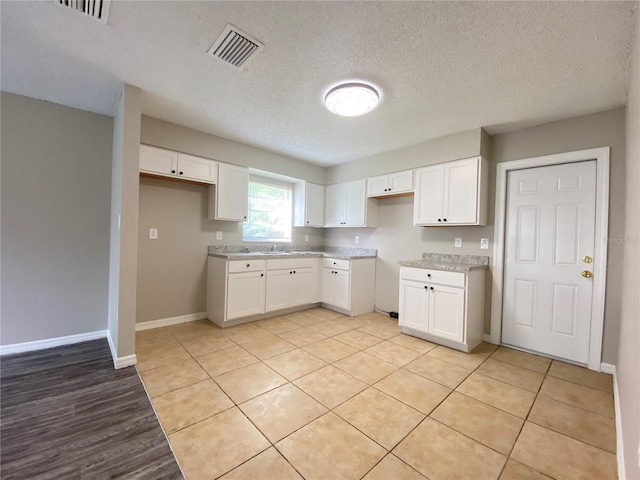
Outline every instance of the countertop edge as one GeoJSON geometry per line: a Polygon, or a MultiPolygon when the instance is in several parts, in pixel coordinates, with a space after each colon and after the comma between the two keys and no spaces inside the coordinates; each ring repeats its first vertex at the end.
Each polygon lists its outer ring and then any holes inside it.
{"type": "Polygon", "coordinates": [[[403,261],[398,261],[398,265],[413,268],[428,269],[445,271],[466,272],[474,270],[487,269],[489,265],[475,264],[466,264],[447,262],[430,262],[422,260],[405,260],[403,261]]]}

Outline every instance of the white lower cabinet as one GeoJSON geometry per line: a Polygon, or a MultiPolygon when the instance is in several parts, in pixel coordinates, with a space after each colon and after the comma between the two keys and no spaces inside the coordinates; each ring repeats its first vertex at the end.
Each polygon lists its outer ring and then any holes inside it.
{"type": "Polygon", "coordinates": [[[318,272],[318,259],[275,259],[267,261],[266,304],[266,311],[270,312],[300,305],[315,303],[319,301],[318,294],[319,289],[318,272]]]}
{"type": "Polygon", "coordinates": [[[324,258],[322,266],[322,294],[321,301],[323,306],[351,316],[359,315],[373,311],[374,303],[375,279],[375,258],[345,260],[336,258],[324,258]]]}
{"type": "Polygon", "coordinates": [[[473,270],[466,272],[455,272],[404,267],[400,268],[400,285],[399,324],[405,333],[467,352],[470,351],[482,341],[484,326],[484,270],[473,270]]]}
{"type": "Polygon", "coordinates": [[[228,320],[253,315],[260,314],[265,312],[265,278],[263,270],[262,272],[233,273],[228,275],[227,309],[226,316],[228,320]]]}

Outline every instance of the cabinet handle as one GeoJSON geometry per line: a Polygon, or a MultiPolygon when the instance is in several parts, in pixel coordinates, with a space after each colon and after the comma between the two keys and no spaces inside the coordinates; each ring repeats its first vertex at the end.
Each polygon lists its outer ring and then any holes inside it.
{"type": "Polygon", "coordinates": [[[249,268],[250,266],[250,264],[246,264],[246,267],[249,268]]]}
{"type": "Polygon", "coordinates": [[[183,172],[181,171],[180,170],[179,175],[183,175],[183,172]]]}
{"type": "Polygon", "coordinates": [[[434,287],[430,287],[430,290],[434,290],[434,287]]]}
{"type": "Polygon", "coordinates": [[[294,274],[296,274],[296,271],[293,271],[294,274]]]}
{"type": "Polygon", "coordinates": [[[447,219],[445,217],[444,222],[447,222],[447,219]]]}
{"type": "Polygon", "coordinates": [[[424,289],[428,289],[428,285],[427,287],[425,284],[424,289]]]}
{"type": "Polygon", "coordinates": [[[264,277],[264,273],[263,273],[259,276],[264,277]]]}
{"type": "Polygon", "coordinates": [[[175,170],[171,170],[171,173],[174,174],[177,172],[175,170]]]}
{"type": "Polygon", "coordinates": [[[388,191],[391,191],[393,189],[389,188],[388,191]]]}
{"type": "Polygon", "coordinates": [[[245,219],[247,219],[247,216],[242,217],[245,219]]]}
{"type": "Polygon", "coordinates": [[[290,271],[290,274],[294,273],[292,272],[294,271],[290,271]]]}
{"type": "Polygon", "coordinates": [[[305,222],[308,224],[311,222],[307,221],[305,222]]]}
{"type": "Polygon", "coordinates": [[[427,277],[430,278],[431,278],[431,274],[427,274],[427,277]]]}
{"type": "Polygon", "coordinates": [[[439,222],[443,221],[439,218],[438,221],[439,222]]]}

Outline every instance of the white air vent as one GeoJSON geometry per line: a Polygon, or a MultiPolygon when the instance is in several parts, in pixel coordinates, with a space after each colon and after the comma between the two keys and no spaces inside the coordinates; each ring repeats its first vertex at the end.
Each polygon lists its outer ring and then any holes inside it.
{"type": "Polygon", "coordinates": [[[231,25],[227,25],[221,34],[207,53],[212,56],[220,59],[238,68],[242,68],[261,51],[264,45],[254,38],[231,25]]]}
{"type": "Polygon", "coordinates": [[[62,5],[106,23],[110,1],[111,0],[53,0],[62,5]]]}

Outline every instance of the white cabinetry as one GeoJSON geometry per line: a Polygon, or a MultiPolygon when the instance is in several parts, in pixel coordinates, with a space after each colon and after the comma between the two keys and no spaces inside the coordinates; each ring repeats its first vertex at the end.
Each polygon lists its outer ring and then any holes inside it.
{"type": "Polygon", "coordinates": [[[267,261],[266,302],[266,311],[269,312],[300,305],[315,303],[319,301],[319,276],[318,259],[275,259],[267,261]]]}
{"type": "Polygon", "coordinates": [[[373,311],[375,283],[375,258],[349,260],[334,258],[324,258],[322,272],[322,304],[328,308],[353,316],[373,311]]]}
{"type": "Polygon", "coordinates": [[[357,181],[330,185],[325,188],[325,220],[324,225],[327,227],[373,227],[377,225],[377,206],[375,202],[367,198],[366,191],[366,180],[359,180],[357,181]]]}
{"type": "Polygon", "coordinates": [[[405,171],[373,177],[367,179],[368,189],[367,195],[370,197],[389,196],[412,192],[413,190],[413,171],[405,171]]]}
{"type": "Polygon", "coordinates": [[[320,227],[324,227],[324,216],[325,188],[324,186],[306,182],[300,182],[295,185],[294,198],[294,226],[320,227]]]}
{"type": "Polygon", "coordinates": [[[478,225],[486,225],[488,184],[488,161],[480,157],[472,158],[434,165],[416,170],[414,210],[414,226],[478,225]]]}
{"type": "Polygon", "coordinates": [[[226,311],[226,319],[230,320],[247,316],[252,315],[260,314],[265,312],[265,260],[251,261],[238,260],[229,262],[228,267],[226,311]]]}
{"type": "Polygon", "coordinates": [[[249,172],[248,168],[221,163],[220,162],[218,170],[218,178],[216,187],[210,187],[209,194],[209,202],[208,219],[213,220],[246,221],[248,213],[248,192],[249,172]]]}
{"type": "Polygon", "coordinates": [[[472,270],[468,272],[457,272],[401,267],[400,276],[399,324],[405,333],[467,352],[470,351],[482,341],[484,325],[484,270],[472,270]]]}
{"type": "Polygon", "coordinates": [[[156,176],[160,176],[176,178],[203,183],[215,184],[217,180],[218,162],[213,160],[145,145],[140,145],[139,168],[140,172],[156,176]]]}

